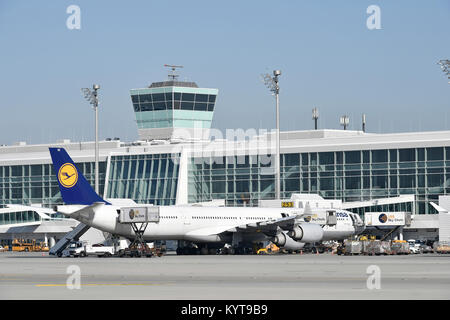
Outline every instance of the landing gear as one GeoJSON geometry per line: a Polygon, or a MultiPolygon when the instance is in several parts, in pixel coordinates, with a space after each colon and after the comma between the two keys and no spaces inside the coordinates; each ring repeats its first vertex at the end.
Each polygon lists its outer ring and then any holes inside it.
{"type": "Polygon", "coordinates": [[[210,245],[206,244],[183,243],[182,243],[179,243],[179,247],[177,247],[176,251],[177,255],[213,255],[217,254],[217,249],[210,245]]]}
{"type": "Polygon", "coordinates": [[[177,247],[176,251],[177,255],[197,255],[201,253],[201,247],[200,249],[197,245],[190,243],[184,245],[181,243],[179,247],[177,247]]]}
{"type": "Polygon", "coordinates": [[[247,255],[256,254],[258,250],[262,245],[262,244],[255,245],[251,243],[242,243],[233,246],[229,244],[223,245],[219,243],[195,243],[184,241],[179,241],[178,246],[176,250],[176,255],[218,255],[216,254],[225,255],[247,255]]]}
{"type": "Polygon", "coordinates": [[[243,246],[224,246],[224,247],[220,249],[220,254],[227,255],[247,255],[256,254],[256,252],[254,248],[253,247],[243,246]]]}

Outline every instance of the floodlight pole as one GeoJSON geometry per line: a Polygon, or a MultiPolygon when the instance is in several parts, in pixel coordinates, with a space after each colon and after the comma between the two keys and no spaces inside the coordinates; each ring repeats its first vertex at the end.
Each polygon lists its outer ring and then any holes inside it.
{"type": "Polygon", "coordinates": [[[277,143],[276,150],[276,158],[275,160],[276,170],[275,193],[276,199],[280,199],[281,182],[280,177],[280,126],[279,103],[279,89],[278,78],[281,74],[281,70],[273,70],[274,77],[273,78],[275,85],[276,110],[276,145],[277,143]]]}
{"type": "Polygon", "coordinates": [[[341,127],[342,125],[345,131],[347,128],[348,123],[349,125],[349,117],[345,115],[343,116],[341,116],[340,121],[341,127]]]}
{"type": "MultiPolygon", "coordinates": [[[[450,80],[450,60],[448,59],[443,59],[438,62],[438,63],[441,67],[442,71],[447,75],[448,80],[450,80]]],[[[450,84],[450,81],[447,82],[450,84]]]]}
{"type": "Polygon", "coordinates": [[[273,94],[275,94],[276,102],[276,148],[275,169],[276,173],[275,174],[275,198],[280,200],[280,139],[280,127],[279,104],[279,89],[278,78],[281,74],[281,70],[273,70],[273,77],[269,74],[262,75],[263,81],[273,94]]]}
{"type": "Polygon", "coordinates": [[[94,96],[95,122],[95,190],[98,195],[99,193],[99,153],[98,132],[98,92],[97,92],[100,87],[99,85],[93,85],[94,92],[94,96]]]}
{"type": "Polygon", "coordinates": [[[318,123],[319,113],[317,108],[314,108],[312,111],[312,117],[314,121],[315,129],[316,131],[318,128],[318,123]]]}
{"type": "Polygon", "coordinates": [[[95,190],[98,195],[99,193],[99,155],[98,132],[98,90],[100,89],[100,85],[94,84],[92,90],[88,88],[82,88],[82,91],[86,100],[88,100],[93,107],[95,112],[95,190]]]}
{"type": "Polygon", "coordinates": [[[365,132],[366,132],[366,116],[364,113],[362,116],[362,131],[365,132]]]}

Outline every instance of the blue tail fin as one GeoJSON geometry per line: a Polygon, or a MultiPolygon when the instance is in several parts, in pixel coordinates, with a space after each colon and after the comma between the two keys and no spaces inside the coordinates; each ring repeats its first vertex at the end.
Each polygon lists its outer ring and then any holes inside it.
{"type": "Polygon", "coordinates": [[[58,182],[62,197],[65,204],[71,204],[90,205],[96,202],[102,202],[109,204],[108,202],[103,199],[97,194],[78,168],[76,166],[64,148],[49,148],[53,164],[54,169],[58,182]]]}

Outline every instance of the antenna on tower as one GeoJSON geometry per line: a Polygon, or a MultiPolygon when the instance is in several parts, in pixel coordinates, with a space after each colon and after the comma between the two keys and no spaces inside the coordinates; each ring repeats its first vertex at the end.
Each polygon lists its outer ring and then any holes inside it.
{"type": "Polygon", "coordinates": [[[175,81],[178,77],[179,75],[175,73],[176,69],[179,68],[183,68],[183,66],[171,65],[165,64],[164,67],[166,67],[171,68],[171,72],[168,76],[170,80],[175,81]]]}

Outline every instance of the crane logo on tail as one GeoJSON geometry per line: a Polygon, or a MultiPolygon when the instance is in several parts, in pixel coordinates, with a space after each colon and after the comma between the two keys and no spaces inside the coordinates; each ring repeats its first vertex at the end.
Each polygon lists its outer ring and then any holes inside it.
{"type": "Polygon", "coordinates": [[[58,179],[61,185],[66,188],[70,188],[74,186],[77,183],[78,179],[78,174],[77,170],[73,164],[69,163],[64,163],[60,168],[58,174],[58,179]]]}

